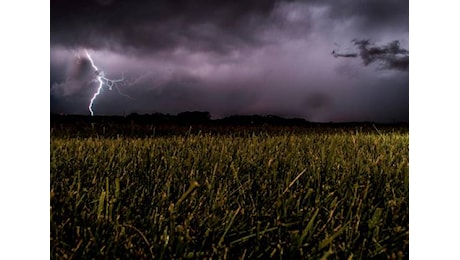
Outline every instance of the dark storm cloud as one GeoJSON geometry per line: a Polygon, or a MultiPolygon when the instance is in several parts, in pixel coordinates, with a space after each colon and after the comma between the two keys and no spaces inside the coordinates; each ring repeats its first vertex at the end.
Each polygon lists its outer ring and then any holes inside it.
{"type": "Polygon", "coordinates": [[[360,51],[360,55],[365,65],[375,62],[381,62],[384,68],[391,69],[408,70],[409,66],[409,53],[407,50],[400,48],[400,44],[399,41],[394,41],[386,45],[382,46],[372,46],[369,40],[354,40],[354,44],[358,47],[360,51]]]}
{"type": "MultiPolygon", "coordinates": [[[[409,52],[405,49],[401,48],[399,41],[396,40],[391,42],[386,45],[380,46],[375,46],[370,43],[370,40],[353,40],[354,45],[360,50],[359,54],[365,66],[366,66],[372,63],[379,63],[382,69],[393,69],[405,71],[409,70],[409,52]]],[[[349,53],[343,54],[337,53],[333,50],[332,54],[334,57],[355,58],[359,55],[355,53],[349,53]]]]}
{"type": "Polygon", "coordinates": [[[215,1],[200,0],[194,1],[170,1],[166,0],[154,1],[141,0],[125,1],[115,0],[111,1],[71,0],[67,1],[57,0],[51,0],[51,43],[73,46],[84,46],[92,48],[108,48],[126,51],[132,50],[137,51],[150,50],[173,49],[179,46],[186,46],[187,48],[221,52],[227,51],[235,46],[243,46],[247,44],[254,44],[258,41],[253,32],[258,30],[262,20],[272,11],[275,1],[260,0],[239,2],[227,0],[215,1]]]}
{"type": "Polygon", "coordinates": [[[159,0],[155,1],[143,0],[124,1],[120,0],[51,0],[51,44],[72,47],[81,47],[97,49],[111,49],[118,52],[133,53],[148,53],[179,48],[186,48],[190,50],[223,53],[231,52],[232,50],[263,46],[279,39],[281,33],[287,33],[291,37],[305,37],[311,34],[313,25],[320,23],[312,10],[324,7],[327,17],[333,22],[323,25],[328,29],[332,29],[335,23],[351,22],[354,28],[359,30],[359,34],[350,37],[362,37],[387,28],[408,32],[408,1],[392,0],[376,0],[366,1],[362,0],[298,1],[255,0],[242,1],[224,0],[213,1],[207,0],[159,0]]]}
{"type": "Polygon", "coordinates": [[[337,53],[336,54],[335,49],[332,53],[333,56],[337,58],[338,57],[353,58],[355,58],[359,55],[355,53],[337,53]]]}
{"type": "Polygon", "coordinates": [[[313,0],[309,1],[259,0],[240,1],[226,0],[181,0],[177,1],[117,0],[51,0],[51,108],[52,112],[87,113],[88,103],[97,87],[92,70],[85,64],[84,49],[88,50],[97,66],[109,78],[117,79],[122,75],[126,79],[117,86],[133,100],[105,87],[93,106],[96,114],[147,113],[176,113],[188,110],[206,110],[217,116],[236,114],[273,114],[302,117],[316,121],[371,120],[373,115],[380,120],[406,120],[408,112],[406,105],[408,53],[396,53],[408,48],[408,1],[384,0],[313,0]],[[330,55],[335,43],[347,43],[356,38],[372,40],[380,44],[399,40],[398,49],[391,45],[354,44],[348,49],[334,52],[332,56],[361,59],[335,59],[330,55]],[[371,66],[362,66],[361,58],[366,64],[377,64],[386,70],[376,70],[371,66]],[[396,109],[381,108],[389,105],[396,109]],[[380,100],[383,95],[387,100],[380,100]]]}
{"type": "Polygon", "coordinates": [[[329,7],[329,14],[331,18],[343,21],[351,17],[356,20],[357,23],[361,30],[370,30],[381,29],[384,27],[392,27],[393,29],[398,28],[405,31],[408,31],[409,25],[409,0],[328,0],[318,0],[313,2],[320,5],[325,5],[329,7]]]}
{"type": "Polygon", "coordinates": [[[177,1],[161,0],[154,1],[142,0],[125,1],[117,0],[51,0],[51,45],[60,44],[66,46],[78,47],[83,46],[96,49],[103,48],[126,52],[146,52],[172,49],[180,47],[196,50],[224,53],[235,49],[269,44],[270,40],[265,37],[275,28],[301,37],[309,34],[313,24],[317,23],[312,17],[311,9],[324,7],[332,20],[339,22],[352,18],[355,25],[365,31],[385,28],[394,24],[407,32],[408,26],[408,1],[395,0],[391,1],[378,0],[368,1],[357,0],[353,1],[291,1],[257,0],[242,1],[222,0],[217,1],[201,0],[181,0],[177,1]]]}

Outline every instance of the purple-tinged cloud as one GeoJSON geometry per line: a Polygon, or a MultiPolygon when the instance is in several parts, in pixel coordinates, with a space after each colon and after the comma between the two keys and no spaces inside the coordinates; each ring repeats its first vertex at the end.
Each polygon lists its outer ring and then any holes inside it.
{"type": "Polygon", "coordinates": [[[87,49],[100,69],[110,78],[125,77],[119,86],[121,91],[134,99],[127,98],[116,91],[103,90],[94,105],[95,114],[151,113],[175,113],[197,110],[208,111],[215,117],[237,114],[272,114],[290,117],[301,117],[314,121],[408,121],[408,74],[403,54],[391,54],[393,46],[364,45],[362,51],[357,44],[336,52],[336,57],[345,57],[349,59],[334,59],[330,54],[335,42],[350,42],[350,38],[371,39],[379,43],[399,41],[401,49],[408,49],[408,0],[377,0],[364,3],[359,0],[294,1],[256,0],[241,1],[221,0],[212,1],[202,0],[158,1],[136,0],[129,1],[113,0],[51,0],[51,111],[57,113],[77,113],[88,114],[88,103],[97,88],[94,76],[83,57],[82,50],[87,49]],[[373,48],[388,48],[388,54],[375,54],[373,48]],[[361,66],[365,58],[369,66],[361,66]],[[373,65],[383,68],[393,68],[376,70],[373,65]]]}

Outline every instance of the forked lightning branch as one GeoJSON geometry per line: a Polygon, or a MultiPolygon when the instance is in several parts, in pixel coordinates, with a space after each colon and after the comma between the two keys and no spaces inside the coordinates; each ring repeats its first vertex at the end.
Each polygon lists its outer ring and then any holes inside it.
{"type": "Polygon", "coordinates": [[[87,56],[90,61],[93,68],[94,69],[97,76],[97,80],[99,83],[97,90],[94,94],[90,101],[88,108],[92,116],[94,115],[93,106],[94,102],[99,94],[100,94],[104,86],[107,86],[110,91],[113,87],[117,88],[119,94],[130,98],[132,98],[127,95],[122,93],[121,92],[116,85],[117,82],[120,82],[124,80],[124,77],[120,78],[122,79],[113,80],[106,77],[104,71],[100,71],[94,62],[87,50],[85,50],[85,52],[87,56]]]}

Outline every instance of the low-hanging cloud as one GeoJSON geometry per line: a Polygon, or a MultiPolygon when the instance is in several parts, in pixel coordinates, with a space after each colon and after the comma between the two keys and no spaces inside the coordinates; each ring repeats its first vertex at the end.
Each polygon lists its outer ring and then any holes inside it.
{"type": "Polygon", "coordinates": [[[338,57],[353,58],[355,58],[359,55],[355,53],[339,53],[335,52],[335,49],[332,53],[333,56],[337,58],[338,57]]]}
{"type": "Polygon", "coordinates": [[[393,41],[385,45],[381,46],[376,46],[371,44],[370,40],[356,40],[352,40],[352,41],[359,51],[359,53],[338,53],[334,50],[331,54],[335,57],[351,58],[355,58],[359,56],[362,60],[364,65],[367,66],[372,63],[378,63],[382,69],[394,69],[403,71],[407,71],[409,68],[409,54],[408,50],[401,48],[398,40],[393,41]]]}

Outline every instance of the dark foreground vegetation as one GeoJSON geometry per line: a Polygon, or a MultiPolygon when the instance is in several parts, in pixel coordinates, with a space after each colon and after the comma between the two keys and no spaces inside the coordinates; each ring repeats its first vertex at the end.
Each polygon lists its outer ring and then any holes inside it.
{"type": "Polygon", "coordinates": [[[399,126],[365,124],[327,125],[303,123],[298,125],[277,125],[264,122],[260,124],[218,124],[208,121],[199,124],[144,122],[130,118],[118,118],[119,122],[104,118],[86,118],[80,120],[57,117],[51,120],[51,257],[58,259],[137,259],[206,258],[249,259],[253,258],[356,259],[382,258],[408,259],[408,146],[409,138],[407,126],[399,126]]]}

